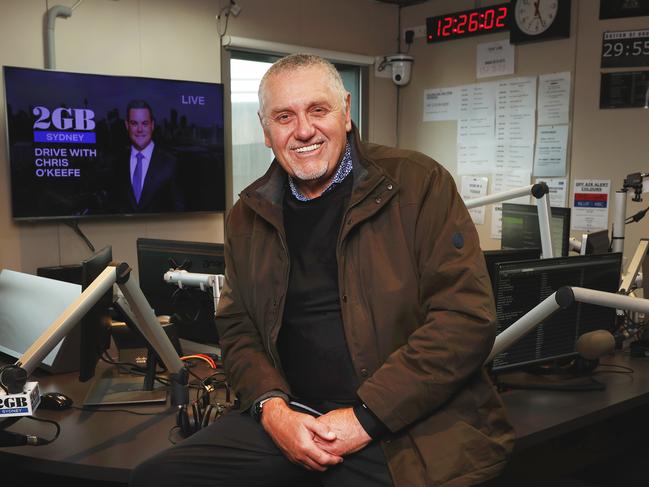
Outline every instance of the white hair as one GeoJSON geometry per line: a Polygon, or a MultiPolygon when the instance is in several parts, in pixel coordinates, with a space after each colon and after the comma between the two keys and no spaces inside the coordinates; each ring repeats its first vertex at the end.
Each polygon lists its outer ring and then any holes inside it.
{"type": "Polygon", "coordinates": [[[275,62],[264,75],[261,80],[258,91],[259,107],[258,113],[263,123],[264,119],[264,105],[266,93],[266,85],[269,79],[281,73],[296,71],[300,69],[315,67],[322,67],[327,74],[327,78],[334,93],[338,93],[343,107],[346,105],[348,92],[345,88],[339,72],[331,62],[319,56],[308,54],[297,53],[284,57],[275,62]]]}

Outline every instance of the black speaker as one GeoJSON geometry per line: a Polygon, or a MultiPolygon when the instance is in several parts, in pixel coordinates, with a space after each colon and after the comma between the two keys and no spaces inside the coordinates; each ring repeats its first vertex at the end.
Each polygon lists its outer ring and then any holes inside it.
{"type": "MultiPolygon", "coordinates": [[[[76,324],[73,328],[62,341],[61,346],[51,366],[41,365],[41,367],[49,372],[57,374],[62,373],[74,372],[79,370],[80,346],[80,324],[76,324]]],[[[55,266],[40,267],[36,270],[38,276],[47,278],[81,285],[82,281],[82,267],[78,264],[73,265],[55,266]]]]}

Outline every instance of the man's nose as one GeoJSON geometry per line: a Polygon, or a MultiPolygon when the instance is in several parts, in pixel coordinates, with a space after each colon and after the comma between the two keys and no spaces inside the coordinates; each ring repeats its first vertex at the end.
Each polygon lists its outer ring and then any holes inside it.
{"type": "Polygon", "coordinates": [[[307,140],[314,136],[315,128],[307,113],[300,113],[297,117],[297,125],[295,131],[295,136],[300,140],[307,140]]]}

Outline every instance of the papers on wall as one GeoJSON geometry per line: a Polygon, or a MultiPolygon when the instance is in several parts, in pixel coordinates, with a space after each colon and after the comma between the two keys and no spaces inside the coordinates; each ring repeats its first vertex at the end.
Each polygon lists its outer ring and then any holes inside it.
{"type": "Polygon", "coordinates": [[[424,99],[423,122],[436,121],[453,121],[458,119],[458,90],[455,86],[448,88],[437,88],[424,90],[424,99]]]}
{"type": "MultiPolygon", "coordinates": [[[[482,177],[462,176],[461,181],[461,191],[460,193],[462,198],[465,202],[471,199],[485,196],[487,195],[488,177],[482,177]]],[[[485,212],[485,206],[480,206],[469,210],[471,217],[475,224],[484,224],[485,212]]]]}
{"type": "Polygon", "coordinates": [[[534,176],[564,176],[566,173],[566,158],[568,135],[568,125],[554,125],[550,126],[538,126],[537,141],[535,156],[534,171],[534,176]]]}
{"type": "Polygon", "coordinates": [[[569,120],[570,96],[570,87],[571,77],[570,72],[562,72],[539,76],[538,104],[538,125],[545,125],[568,124],[569,120]]]}
{"type": "Polygon", "coordinates": [[[496,239],[500,239],[502,234],[502,204],[492,206],[491,226],[491,230],[490,234],[491,238],[496,239]]]}
{"type": "MultiPolygon", "coordinates": [[[[504,173],[494,173],[492,177],[493,182],[492,189],[492,194],[500,193],[508,190],[517,189],[530,185],[530,172],[525,170],[514,170],[504,173]]],[[[530,204],[530,194],[504,201],[509,203],[530,204]]]]}
{"type": "MultiPolygon", "coordinates": [[[[492,179],[491,194],[530,185],[530,175],[538,176],[547,183],[550,189],[550,206],[569,207],[567,170],[571,77],[570,71],[537,76],[519,77],[459,86],[424,90],[423,122],[457,120],[457,176],[463,176],[462,185],[467,184],[465,198],[479,186],[482,192],[482,176],[488,176],[492,179]]],[[[514,73],[513,47],[505,40],[497,42],[479,44],[477,48],[477,78],[514,73]]],[[[491,205],[491,238],[501,238],[501,203],[491,205]]],[[[578,212],[577,221],[583,216],[582,226],[601,225],[601,213],[593,212],[597,207],[580,207],[589,214],[578,212]]],[[[483,224],[485,210],[471,211],[475,224],[483,224]]],[[[530,204],[530,197],[524,196],[511,201],[530,204]]]]}
{"type": "Polygon", "coordinates": [[[536,178],[536,183],[545,182],[550,190],[548,195],[551,207],[567,207],[567,178],[536,178]]]}
{"type": "Polygon", "coordinates": [[[532,171],[535,130],[536,88],[536,77],[524,77],[499,81],[497,85],[496,104],[496,169],[501,172],[517,169],[532,171]]]}
{"type": "Polygon", "coordinates": [[[573,205],[571,215],[571,229],[576,230],[589,231],[608,228],[608,213],[610,184],[610,180],[575,179],[573,189],[573,205]]]}
{"type": "MultiPolygon", "coordinates": [[[[497,194],[508,190],[517,189],[530,185],[530,172],[525,170],[514,170],[504,173],[494,173],[492,176],[492,194],[497,194]]],[[[497,239],[501,238],[502,202],[500,203],[492,206],[491,213],[491,237],[497,239]]],[[[503,201],[504,202],[526,204],[530,204],[530,196],[527,195],[516,198],[503,201]]]]}
{"type": "Polygon", "coordinates": [[[482,83],[463,86],[459,87],[459,105],[457,141],[457,169],[458,175],[473,174],[487,174],[493,170],[495,158],[495,143],[494,139],[495,123],[495,85],[490,83],[482,83]]]}
{"type": "Polygon", "coordinates": [[[477,79],[493,76],[505,75],[514,73],[515,65],[514,46],[511,45],[508,39],[489,43],[482,43],[477,45],[476,66],[476,75],[477,79]]]}

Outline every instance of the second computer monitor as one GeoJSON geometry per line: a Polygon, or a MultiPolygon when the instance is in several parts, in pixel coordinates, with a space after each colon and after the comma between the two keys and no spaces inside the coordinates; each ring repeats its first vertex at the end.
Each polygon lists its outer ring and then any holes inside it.
{"type": "MultiPolygon", "coordinates": [[[[502,203],[502,230],[501,245],[502,249],[523,248],[541,248],[541,239],[538,215],[538,209],[536,205],[529,205],[509,203],[502,203]]],[[[550,225],[551,237],[554,257],[567,256],[569,249],[570,227],[570,208],[552,207],[551,212],[550,225]]]]}
{"type": "Polygon", "coordinates": [[[214,321],[214,303],[212,295],[213,290],[187,287],[182,288],[165,282],[164,277],[165,272],[171,269],[182,269],[192,273],[207,274],[224,274],[224,245],[215,243],[139,238],[137,242],[137,251],[140,286],[156,315],[175,315],[179,337],[202,343],[218,343],[218,336],[214,321]]]}
{"type": "MultiPolygon", "coordinates": [[[[496,272],[494,290],[497,318],[497,333],[501,333],[562,286],[574,286],[614,293],[618,290],[620,278],[621,253],[607,253],[598,255],[563,257],[496,264],[496,272]]],[[[616,309],[582,303],[574,303],[567,308],[558,311],[538,324],[534,329],[496,357],[492,364],[495,371],[575,356],[577,339],[584,333],[598,329],[614,330],[616,319],[616,309]]]]}

